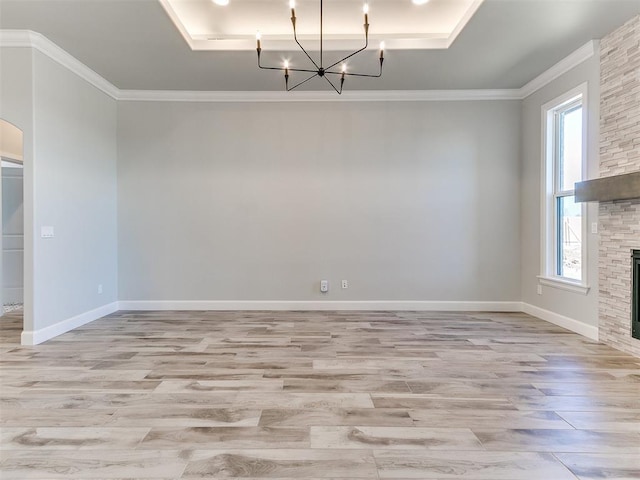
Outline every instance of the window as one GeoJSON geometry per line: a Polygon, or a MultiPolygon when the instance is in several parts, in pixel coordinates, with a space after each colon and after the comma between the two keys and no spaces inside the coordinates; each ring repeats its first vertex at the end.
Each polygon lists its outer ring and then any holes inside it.
{"type": "Polygon", "coordinates": [[[545,147],[543,196],[545,203],[543,210],[543,223],[544,239],[543,244],[541,282],[548,281],[567,286],[584,287],[586,283],[585,240],[585,204],[575,203],[575,183],[583,180],[585,161],[586,115],[585,101],[586,97],[586,86],[582,86],[543,106],[543,114],[545,147]]]}

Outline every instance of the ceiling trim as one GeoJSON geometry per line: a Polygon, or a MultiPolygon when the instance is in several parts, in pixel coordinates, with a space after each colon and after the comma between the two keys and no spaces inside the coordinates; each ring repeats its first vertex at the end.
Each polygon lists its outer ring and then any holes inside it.
{"type": "Polygon", "coordinates": [[[367,101],[466,101],[489,100],[513,100],[524,99],[557,78],[593,56],[597,50],[598,41],[590,41],[519,89],[428,90],[365,90],[344,92],[340,97],[330,91],[308,91],[296,92],[274,91],[171,91],[149,90],[124,90],[118,88],[41,34],[26,30],[0,30],[0,47],[33,48],[55,61],[114,99],[124,101],[214,102],[272,102],[367,101]]]}
{"type": "Polygon", "coordinates": [[[30,30],[0,30],[0,47],[32,48],[40,52],[58,63],[103,92],[115,99],[118,97],[120,90],[108,81],[64,50],[41,34],[30,30]]]}
{"type": "Polygon", "coordinates": [[[597,40],[591,40],[576,50],[522,87],[520,88],[521,96],[524,99],[585,61],[592,57],[595,53],[599,44],[597,40]]]}
{"type": "Polygon", "coordinates": [[[124,101],[154,101],[177,102],[235,102],[246,103],[275,102],[316,102],[339,101],[355,102],[392,101],[400,102],[409,101],[451,101],[520,99],[519,89],[509,89],[495,90],[484,89],[476,90],[366,90],[344,92],[340,97],[332,91],[301,91],[297,92],[275,91],[164,91],[122,90],[118,99],[124,101]]]}

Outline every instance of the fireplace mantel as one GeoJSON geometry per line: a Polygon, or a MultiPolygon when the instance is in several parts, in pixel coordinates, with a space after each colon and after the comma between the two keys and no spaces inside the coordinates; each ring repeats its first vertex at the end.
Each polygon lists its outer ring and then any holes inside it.
{"type": "Polygon", "coordinates": [[[580,182],[575,184],[575,196],[577,202],[584,202],[597,201],[601,202],[636,199],[640,199],[640,171],[627,174],[618,175],[580,182]]]}

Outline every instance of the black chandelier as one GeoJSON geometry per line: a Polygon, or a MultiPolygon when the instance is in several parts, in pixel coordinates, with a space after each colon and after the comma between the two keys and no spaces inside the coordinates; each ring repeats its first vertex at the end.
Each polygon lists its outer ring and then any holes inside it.
{"type": "Polygon", "coordinates": [[[290,0],[291,16],[291,20],[293,28],[294,40],[310,61],[314,68],[307,69],[291,68],[288,61],[285,59],[283,67],[270,67],[261,65],[261,36],[259,31],[256,35],[258,65],[260,69],[284,71],[284,74],[286,91],[290,91],[306,83],[316,77],[324,78],[338,94],[342,93],[343,88],[346,76],[378,78],[382,76],[384,57],[384,41],[380,45],[379,68],[379,74],[368,74],[348,72],[345,61],[367,49],[369,42],[369,27],[368,16],[369,8],[366,2],[363,7],[364,15],[364,23],[365,43],[363,47],[347,56],[327,66],[324,65],[323,40],[323,0],[320,0],[320,38],[319,65],[311,56],[298,40],[296,26],[295,0],[290,0]],[[295,72],[312,73],[309,77],[292,86],[289,86],[289,77],[290,72],[295,72]],[[329,77],[330,75],[340,76],[340,88],[336,87],[329,77]],[[331,69],[342,63],[340,72],[331,69]]]}

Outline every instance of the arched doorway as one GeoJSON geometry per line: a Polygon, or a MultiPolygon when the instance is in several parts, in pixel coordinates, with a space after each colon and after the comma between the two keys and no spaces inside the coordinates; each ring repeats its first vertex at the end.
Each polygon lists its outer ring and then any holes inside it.
{"type": "Polygon", "coordinates": [[[2,175],[0,185],[0,195],[1,201],[0,216],[2,227],[2,235],[0,239],[0,270],[1,274],[0,303],[2,307],[0,315],[10,317],[9,321],[19,321],[22,329],[22,321],[24,298],[24,205],[23,146],[23,132],[16,126],[0,118],[0,155],[2,175]]]}

